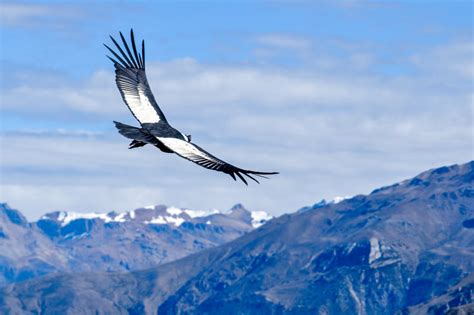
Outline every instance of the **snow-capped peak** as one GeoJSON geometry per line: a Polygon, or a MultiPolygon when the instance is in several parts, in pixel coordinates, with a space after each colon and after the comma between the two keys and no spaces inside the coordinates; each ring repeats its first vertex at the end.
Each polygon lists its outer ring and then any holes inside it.
{"type": "MultiPolygon", "coordinates": [[[[111,222],[125,222],[124,217],[126,213],[122,213],[115,216],[113,212],[109,213],[96,213],[94,212],[90,213],[68,212],[62,211],[58,213],[56,220],[60,222],[62,226],[66,226],[71,222],[80,219],[100,219],[105,221],[106,223],[111,222]]],[[[43,216],[42,219],[52,219],[47,216],[43,216]]]]}
{"type": "Polygon", "coordinates": [[[160,216],[156,216],[158,217],[154,217],[150,220],[146,220],[142,223],[149,224],[173,224],[178,227],[179,226],[186,221],[184,219],[179,217],[165,216],[166,217],[160,216]]]}
{"type": "Polygon", "coordinates": [[[334,197],[332,201],[329,202],[329,204],[335,204],[339,203],[344,200],[352,198],[350,196],[340,197],[341,196],[337,196],[335,197],[334,197]]]}
{"type": "MultiPolygon", "coordinates": [[[[78,219],[97,219],[102,220],[106,223],[113,222],[123,223],[128,222],[133,222],[145,224],[171,224],[178,227],[187,221],[191,221],[197,219],[200,223],[203,217],[208,226],[212,221],[206,218],[216,214],[223,214],[218,209],[205,210],[192,210],[183,208],[160,206],[148,206],[127,212],[115,213],[117,212],[101,213],[92,212],[90,213],[70,212],[62,211],[48,214],[42,217],[41,220],[51,220],[56,221],[63,227],[78,219]]],[[[234,219],[243,220],[255,228],[259,227],[274,217],[263,211],[254,211],[252,212],[245,210],[244,217],[238,217],[232,216],[234,219]]],[[[225,216],[230,215],[229,211],[225,216]]]]}
{"type": "Polygon", "coordinates": [[[174,224],[175,226],[179,226],[186,221],[186,219],[192,218],[207,217],[214,214],[220,213],[221,212],[215,209],[209,210],[199,210],[181,209],[173,206],[165,208],[168,215],[161,215],[154,217],[149,220],[144,221],[145,224],[174,224]]]}
{"type": "Polygon", "coordinates": [[[189,216],[192,218],[202,217],[206,217],[211,215],[220,213],[220,211],[216,209],[208,210],[193,210],[185,209],[184,212],[189,216]]]}
{"type": "Polygon", "coordinates": [[[252,222],[251,222],[253,227],[256,228],[260,227],[261,226],[274,217],[270,215],[264,211],[252,211],[251,214],[252,222]]]}
{"type": "Polygon", "coordinates": [[[169,207],[165,210],[171,215],[175,215],[174,216],[180,215],[183,211],[181,209],[174,207],[169,207]]]}

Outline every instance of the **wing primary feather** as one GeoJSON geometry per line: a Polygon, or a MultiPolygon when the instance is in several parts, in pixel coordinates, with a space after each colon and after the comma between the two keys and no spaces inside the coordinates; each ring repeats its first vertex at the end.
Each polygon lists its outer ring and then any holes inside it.
{"type": "Polygon", "coordinates": [[[132,28],[130,31],[130,32],[132,47],[134,54],[135,57],[137,61],[139,68],[142,68],[141,64],[140,59],[137,52],[135,41],[133,30],[132,28]]]}
{"type": "Polygon", "coordinates": [[[112,36],[110,36],[111,39],[126,61],[128,62],[124,63],[124,65],[128,67],[133,67],[132,63],[131,62],[125,53],[120,46],[112,36]]]}
{"type": "Polygon", "coordinates": [[[244,177],[237,171],[236,174],[248,187],[248,184],[244,177]]]}
{"type": "Polygon", "coordinates": [[[244,172],[243,173],[244,175],[250,178],[256,182],[256,183],[260,184],[259,181],[250,175],[244,172]]]}
{"type": "Polygon", "coordinates": [[[121,70],[125,69],[121,63],[120,63],[116,60],[107,55],[105,56],[110,59],[114,64],[116,67],[117,68],[121,69],[121,70]]]}
{"type": "Polygon", "coordinates": [[[275,175],[280,173],[278,172],[261,172],[248,170],[240,169],[238,170],[246,175],[247,175],[251,174],[262,178],[269,179],[269,177],[263,175],[275,175]]]}
{"type": "Polygon", "coordinates": [[[107,58],[111,60],[114,64],[118,64],[118,62],[114,59],[108,55],[106,55],[107,58]]]}
{"type": "Polygon", "coordinates": [[[145,69],[145,43],[143,39],[142,41],[142,61],[143,69],[145,69]]]}
{"type": "MultiPolygon", "coordinates": [[[[102,44],[120,61],[121,62],[123,66],[127,67],[127,63],[117,54],[108,46],[106,44],[102,44]]],[[[115,60],[114,63],[117,63],[115,60]]]]}
{"type": "Polygon", "coordinates": [[[157,136],[158,140],[162,141],[168,148],[180,156],[197,164],[202,167],[213,170],[225,173],[232,177],[236,181],[241,180],[245,185],[249,185],[249,179],[259,184],[261,183],[256,177],[268,178],[263,175],[268,175],[279,174],[276,172],[261,172],[242,169],[217,158],[194,143],[187,142],[181,139],[166,137],[161,137],[157,136]]]}
{"type": "Polygon", "coordinates": [[[275,175],[280,173],[278,172],[261,172],[245,170],[246,173],[258,176],[262,178],[269,179],[267,176],[263,176],[266,175],[275,175]]]}
{"type": "Polygon", "coordinates": [[[128,55],[132,61],[134,67],[137,68],[138,68],[138,66],[135,61],[133,57],[129,47],[126,40],[125,39],[122,33],[120,32],[119,32],[123,43],[126,50],[127,50],[128,54],[128,55]]]}

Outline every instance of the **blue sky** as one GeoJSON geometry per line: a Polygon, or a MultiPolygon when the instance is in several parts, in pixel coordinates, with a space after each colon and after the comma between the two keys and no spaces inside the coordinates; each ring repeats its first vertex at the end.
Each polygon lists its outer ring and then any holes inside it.
{"type": "Polygon", "coordinates": [[[141,206],[160,203],[184,207],[228,209],[238,201],[253,209],[264,209],[274,214],[292,211],[321,199],[369,192],[374,188],[410,177],[425,169],[445,164],[464,163],[473,158],[473,124],[472,91],[473,78],[472,3],[468,1],[362,2],[355,1],[286,2],[135,2],[105,3],[39,1],[1,3],[1,103],[2,107],[1,142],[1,198],[33,218],[52,210],[96,211],[127,210],[141,206]],[[249,169],[282,171],[280,175],[258,186],[244,187],[219,174],[201,169],[185,161],[150,148],[127,150],[127,141],[114,131],[112,119],[136,125],[121,99],[114,84],[113,70],[101,43],[109,43],[108,35],[128,30],[134,28],[137,37],[145,39],[149,82],[159,103],[174,126],[193,135],[193,140],[219,157],[249,169]]]}

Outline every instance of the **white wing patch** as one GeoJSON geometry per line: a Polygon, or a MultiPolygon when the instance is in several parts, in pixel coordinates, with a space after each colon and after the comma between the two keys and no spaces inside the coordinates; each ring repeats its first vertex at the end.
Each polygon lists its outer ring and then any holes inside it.
{"type": "Polygon", "coordinates": [[[157,137],[158,141],[159,140],[169,148],[179,155],[192,161],[196,161],[204,159],[219,165],[225,164],[223,162],[210,156],[204,152],[203,152],[197,148],[191,143],[175,138],[171,138],[157,137]]]}
{"type": "Polygon", "coordinates": [[[118,80],[117,83],[119,87],[123,94],[123,97],[129,108],[132,113],[141,124],[146,123],[156,123],[160,121],[160,118],[158,114],[147,96],[145,92],[146,87],[141,84],[136,85],[126,82],[129,80],[118,80]]]}
{"type": "Polygon", "coordinates": [[[276,172],[259,172],[242,169],[234,166],[214,156],[198,146],[188,141],[172,137],[156,137],[160,142],[176,154],[201,166],[208,169],[223,172],[230,175],[235,180],[239,178],[247,185],[247,180],[243,177],[246,176],[259,184],[258,180],[253,177],[253,175],[257,176],[266,177],[263,175],[273,175],[278,173],[276,172]]]}

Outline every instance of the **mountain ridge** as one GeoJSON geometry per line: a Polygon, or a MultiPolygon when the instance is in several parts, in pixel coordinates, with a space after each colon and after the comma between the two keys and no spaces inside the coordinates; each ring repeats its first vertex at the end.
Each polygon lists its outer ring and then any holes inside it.
{"type": "Polygon", "coordinates": [[[396,184],[376,189],[370,195],[358,195],[343,201],[302,212],[282,215],[259,228],[227,243],[154,268],[123,274],[110,274],[54,275],[9,286],[0,290],[0,310],[7,311],[17,310],[40,312],[45,310],[77,314],[97,311],[101,313],[218,314],[225,312],[231,314],[299,314],[316,313],[377,314],[436,313],[451,307],[469,311],[473,310],[472,285],[474,230],[470,223],[474,217],[474,161],[465,164],[433,169],[396,184]]]}
{"type": "Polygon", "coordinates": [[[82,213],[58,211],[45,214],[38,221],[30,222],[18,211],[10,208],[7,204],[0,204],[0,270],[0,285],[32,278],[53,272],[82,271],[125,271],[142,269],[180,258],[203,249],[219,245],[246,233],[269,220],[272,216],[266,215],[255,220],[253,212],[238,204],[225,213],[215,210],[208,211],[183,209],[161,205],[145,207],[122,213],[111,212],[105,213],[82,213]],[[12,248],[23,246],[23,250],[12,251],[12,248]],[[237,211],[240,215],[232,214],[237,211]]]}

